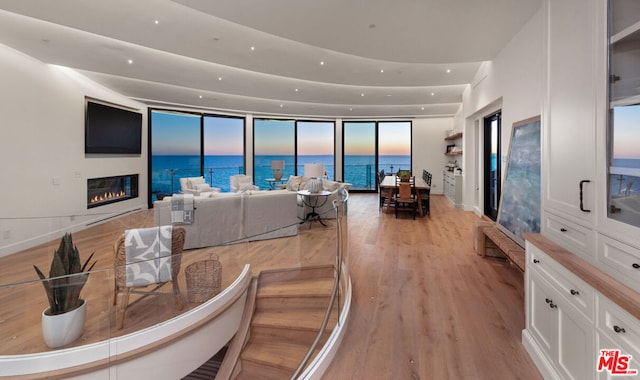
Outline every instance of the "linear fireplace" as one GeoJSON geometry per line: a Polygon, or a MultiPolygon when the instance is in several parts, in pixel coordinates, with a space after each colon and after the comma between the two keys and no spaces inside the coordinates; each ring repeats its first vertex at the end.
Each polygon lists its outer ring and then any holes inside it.
{"type": "Polygon", "coordinates": [[[108,204],[126,200],[138,197],[138,174],[127,175],[87,179],[87,209],[92,208],[108,204]]]}

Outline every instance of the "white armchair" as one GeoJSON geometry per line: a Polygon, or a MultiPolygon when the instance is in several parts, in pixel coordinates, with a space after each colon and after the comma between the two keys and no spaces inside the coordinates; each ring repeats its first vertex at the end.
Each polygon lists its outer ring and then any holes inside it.
{"type": "Polygon", "coordinates": [[[181,193],[186,194],[201,195],[202,193],[219,192],[222,190],[219,188],[213,188],[205,182],[204,177],[185,177],[179,179],[181,187],[181,193]]]}
{"type": "Polygon", "coordinates": [[[247,176],[243,174],[236,175],[230,176],[230,192],[240,192],[248,190],[259,190],[259,187],[254,185],[253,182],[252,176],[247,176]]]}

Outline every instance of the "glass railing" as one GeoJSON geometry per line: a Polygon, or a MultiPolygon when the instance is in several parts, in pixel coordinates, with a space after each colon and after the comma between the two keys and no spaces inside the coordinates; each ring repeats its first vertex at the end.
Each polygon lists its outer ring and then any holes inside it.
{"type": "MultiPolygon", "coordinates": [[[[200,167],[182,168],[156,170],[152,170],[152,183],[151,187],[152,197],[152,202],[172,194],[180,193],[181,186],[179,182],[180,178],[200,176],[200,167]]],[[[344,165],[344,182],[352,184],[351,190],[370,191],[376,191],[376,174],[375,164],[367,164],[363,165],[344,165]]],[[[230,192],[230,177],[239,174],[245,174],[245,167],[208,167],[203,170],[205,180],[212,188],[220,188],[222,192],[230,192]]],[[[287,183],[289,176],[294,175],[293,167],[285,167],[281,181],[272,181],[274,175],[270,166],[256,166],[254,170],[253,183],[262,190],[271,190],[276,189],[278,185],[287,183]]],[[[384,170],[388,175],[403,169],[410,169],[410,163],[386,163],[379,165],[379,170],[384,170]]],[[[325,165],[325,170],[329,179],[335,179],[335,167],[331,165],[325,165]]],[[[300,168],[297,172],[302,173],[304,169],[300,168]]]]}
{"type": "MultiPolygon", "coordinates": [[[[60,334],[61,328],[54,328],[61,337],[45,338],[42,325],[42,314],[49,306],[45,282],[38,279],[34,264],[48,277],[54,250],[60,245],[60,238],[0,258],[0,302],[0,376],[48,377],[52,372],[64,377],[89,374],[94,379],[130,378],[129,366],[142,365],[147,354],[154,358],[150,370],[165,374],[175,373],[178,378],[197,368],[231,340],[235,332],[229,327],[239,323],[249,280],[264,271],[325,266],[335,267],[336,285],[319,340],[323,345],[336,330],[344,303],[346,287],[340,280],[347,244],[347,191],[339,190],[332,193],[327,207],[317,211],[324,224],[304,220],[309,210],[295,193],[245,192],[197,201],[212,204],[197,203],[192,224],[174,224],[172,237],[185,229],[184,249],[179,253],[161,255],[154,249],[135,259],[129,256],[129,264],[120,265],[115,253],[119,251],[117,243],[127,230],[153,227],[166,210],[158,207],[109,218],[71,234],[83,262],[92,252],[96,265],[90,272],[70,277],[76,278],[87,277],[80,294],[85,306],[85,320],[77,337],[70,333],[60,334]],[[205,339],[208,352],[185,354],[182,339],[205,339]],[[166,284],[158,289],[134,287],[138,278],[152,278],[166,284]],[[226,314],[233,315],[232,322],[225,321],[224,333],[212,332],[226,314]],[[175,345],[180,362],[162,359],[163,352],[170,352],[175,345]],[[169,265],[158,257],[172,257],[169,265]],[[214,235],[213,240],[201,236],[214,235]],[[67,340],[52,342],[54,338],[67,340]]],[[[161,239],[144,243],[134,235],[130,239],[131,246],[169,246],[161,239]]],[[[301,370],[308,371],[317,359],[311,354],[301,370]]],[[[172,199],[166,198],[161,203],[170,203],[172,199]]],[[[303,371],[299,378],[307,378],[303,371]]]]}

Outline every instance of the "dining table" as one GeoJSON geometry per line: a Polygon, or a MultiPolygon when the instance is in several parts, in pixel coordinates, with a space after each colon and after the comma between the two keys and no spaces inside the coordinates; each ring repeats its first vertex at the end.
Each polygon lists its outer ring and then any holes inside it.
{"type": "MultiPolygon", "coordinates": [[[[398,177],[394,175],[387,175],[380,183],[379,187],[381,192],[386,191],[387,193],[387,199],[390,200],[393,198],[393,194],[397,186],[398,181],[398,177]]],[[[418,196],[418,193],[422,190],[430,190],[430,186],[421,178],[415,177],[412,179],[414,182],[414,188],[418,201],[418,208],[420,216],[424,216],[424,213],[421,202],[421,197],[418,196]]],[[[389,213],[391,201],[388,201],[385,208],[385,212],[389,213]]]]}

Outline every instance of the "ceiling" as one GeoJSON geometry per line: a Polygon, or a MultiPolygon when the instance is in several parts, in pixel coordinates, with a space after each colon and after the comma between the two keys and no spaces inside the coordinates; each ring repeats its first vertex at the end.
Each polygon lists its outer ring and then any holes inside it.
{"type": "Polygon", "coordinates": [[[176,0],[117,0],[99,1],[77,0],[0,0],[0,42],[46,63],[70,67],[111,89],[152,106],[193,108],[215,111],[310,117],[376,118],[403,117],[437,117],[454,115],[462,102],[462,93],[484,61],[492,60],[540,7],[540,0],[176,0]]]}

